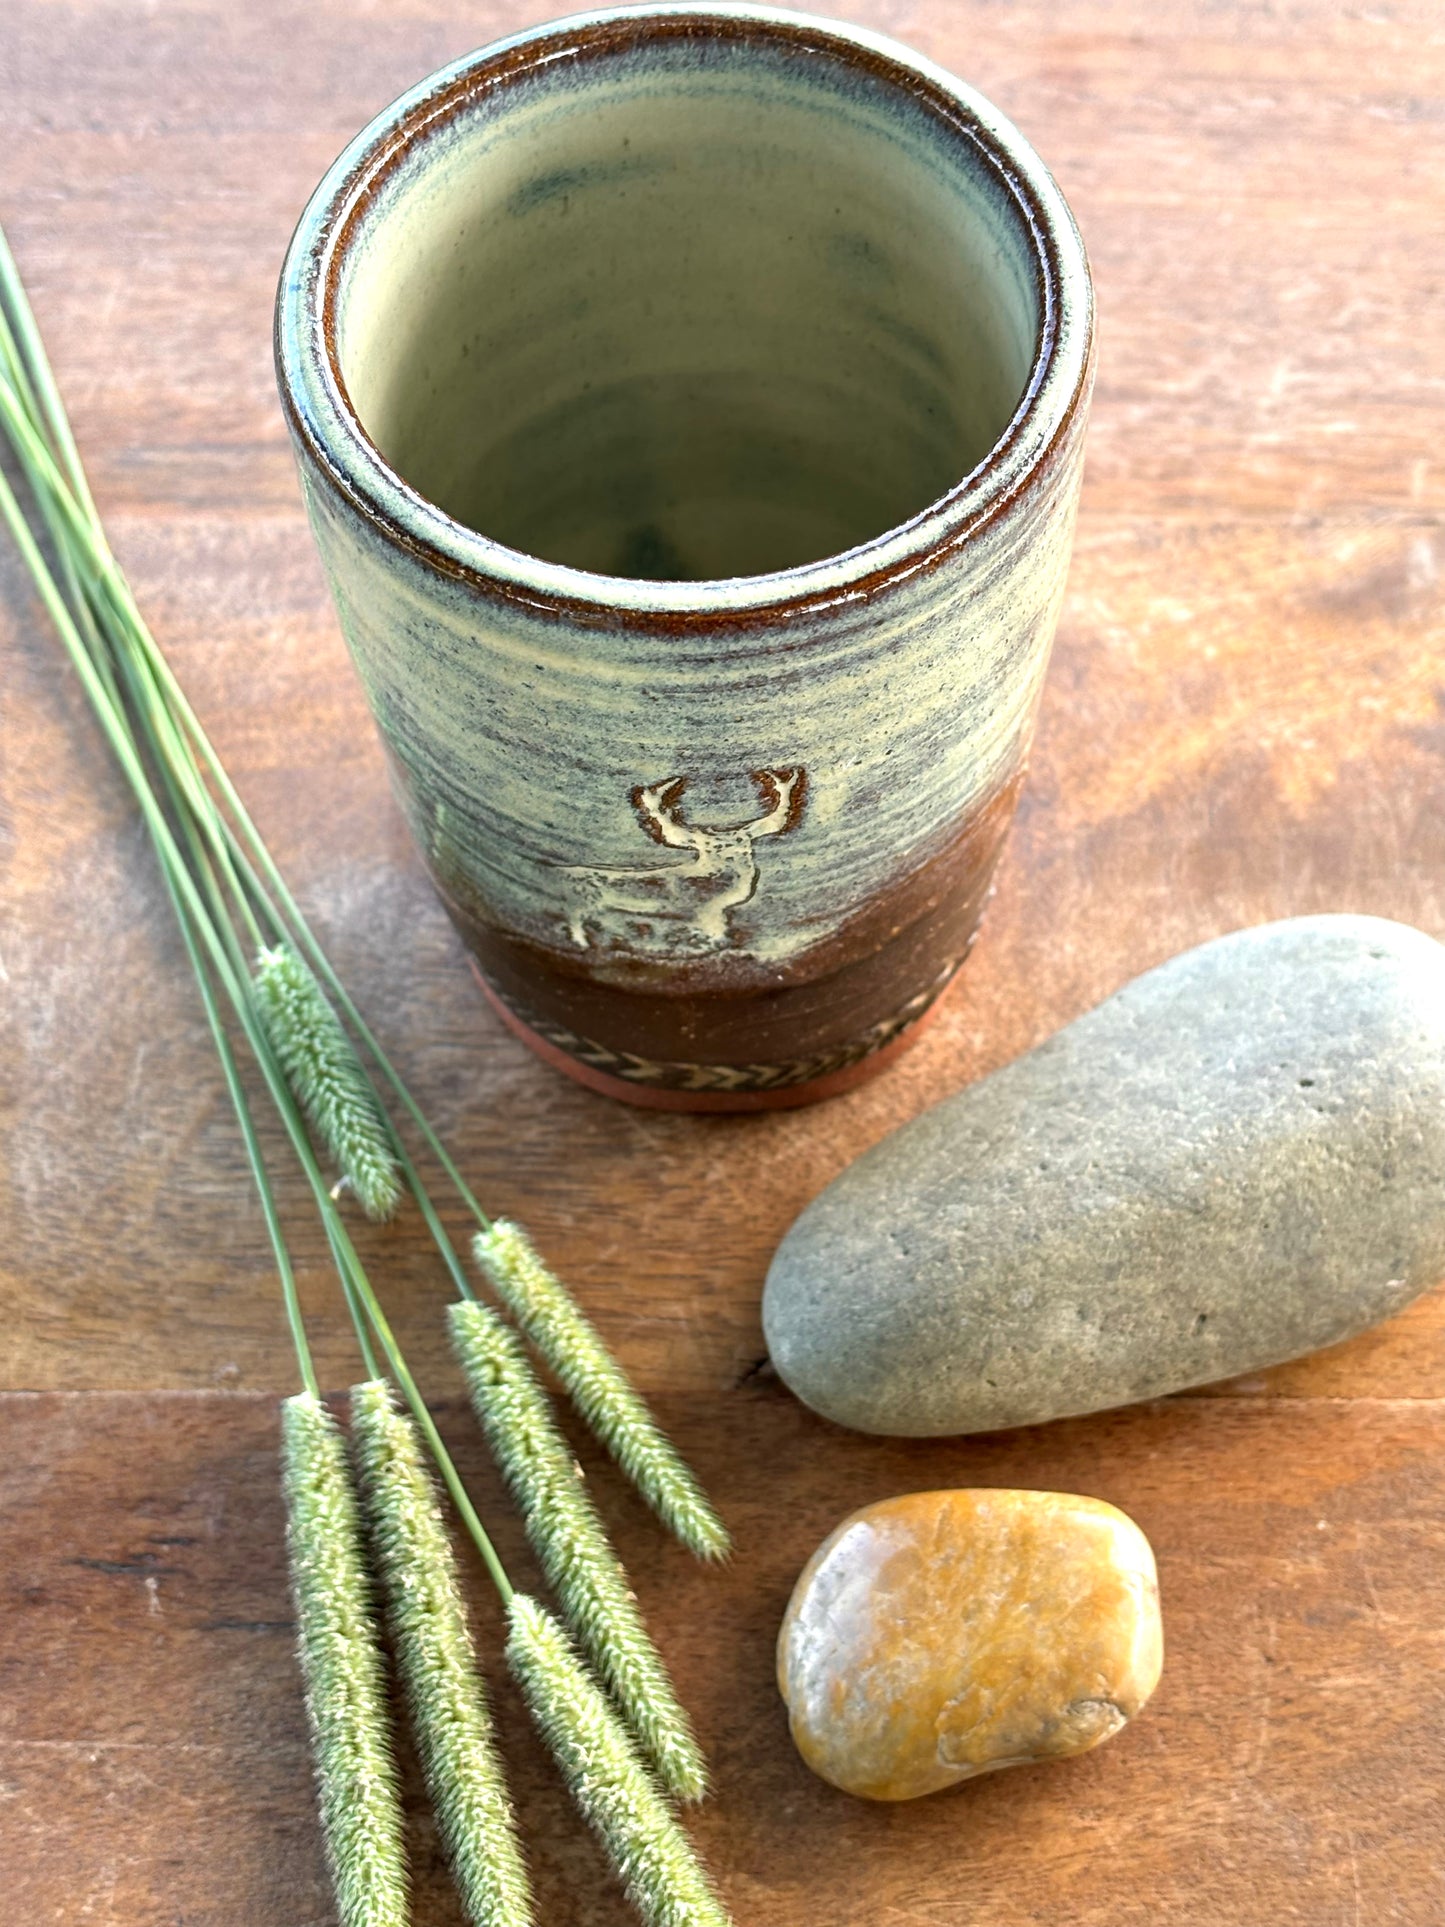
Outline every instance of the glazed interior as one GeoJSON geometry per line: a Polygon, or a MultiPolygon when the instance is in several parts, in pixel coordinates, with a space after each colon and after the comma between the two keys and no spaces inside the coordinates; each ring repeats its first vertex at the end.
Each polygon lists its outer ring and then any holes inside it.
{"type": "Polygon", "coordinates": [[[1017,200],[986,147],[876,69],[757,28],[752,33],[621,42],[489,77],[486,70],[376,177],[336,259],[334,308],[336,370],[364,431],[404,481],[455,520],[516,551],[598,574],[671,581],[764,575],[839,554],[886,534],[950,492],[989,455],[1025,398],[1043,330],[1037,248],[1017,200]]]}

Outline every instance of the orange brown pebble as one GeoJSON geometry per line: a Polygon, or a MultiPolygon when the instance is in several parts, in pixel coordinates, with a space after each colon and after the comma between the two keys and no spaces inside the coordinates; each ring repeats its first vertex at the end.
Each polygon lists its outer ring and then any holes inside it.
{"type": "Polygon", "coordinates": [[[1163,1650],[1155,1560],[1146,1537],[1129,1517],[1104,1501],[1072,1495],[1005,1489],[959,1489],[907,1495],[866,1507],[845,1520],[823,1543],[799,1576],[778,1641],[778,1677],[797,1749],[814,1772],[849,1793],[876,1800],[912,1799],[995,1769],[1081,1753],[1118,1733],[1142,1708],[1160,1678],[1163,1650]]]}

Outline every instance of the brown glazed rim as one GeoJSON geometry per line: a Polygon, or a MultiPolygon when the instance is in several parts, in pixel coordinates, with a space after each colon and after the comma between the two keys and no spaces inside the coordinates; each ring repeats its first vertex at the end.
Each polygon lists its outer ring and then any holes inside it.
{"type": "Polygon", "coordinates": [[[1059,191],[1024,138],[980,96],[897,43],[853,27],[767,7],[688,4],[625,7],[571,17],[494,44],[431,76],[380,114],[342,153],[307,204],[290,245],[276,301],[275,350],[282,403],[291,432],[324,477],[384,539],[476,593],[576,625],[680,635],[785,622],[819,609],[861,599],[938,563],[1029,489],[1067,436],[1088,390],[1093,358],[1093,301],[1083,242],[1059,191]],[[763,41],[833,58],[902,91],[975,149],[1010,193],[1030,239],[1042,322],[1028,381],[1009,425],[985,458],[955,486],[912,518],[847,552],[770,574],[708,582],[658,583],[595,574],[523,555],[454,520],[409,485],[382,456],[350,402],[337,351],[337,295],[350,249],[381,189],[415,148],[484,94],[523,83],[539,69],[662,41],[700,38],[763,41]],[[1072,374],[1060,365],[1066,335],[1071,337],[1072,374]]]}

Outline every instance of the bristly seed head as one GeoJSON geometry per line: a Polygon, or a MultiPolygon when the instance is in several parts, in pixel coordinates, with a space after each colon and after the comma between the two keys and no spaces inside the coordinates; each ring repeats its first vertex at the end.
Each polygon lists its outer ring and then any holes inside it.
{"type": "Polygon", "coordinates": [[[511,1628],[506,1655],[534,1717],[586,1820],[602,1840],[631,1900],[649,1927],[730,1927],[730,1922],[685,1832],[650,1778],[617,1715],[577,1657],[561,1624],[533,1599],[517,1593],[509,1606],[511,1628]]]}
{"type": "Polygon", "coordinates": [[[474,1238],[475,1257],[518,1323],[560,1379],[585,1422],[669,1530],[701,1560],[724,1559],[730,1548],[729,1536],[689,1467],[663,1432],[590,1321],[535,1250],[522,1227],[500,1219],[474,1238]]]}
{"type": "Polygon", "coordinates": [[[456,1561],[437,1492],[414,1421],[398,1409],[389,1384],[375,1379],[351,1390],[352,1434],[373,1551],[386,1598],[398,1666],[404,1682],[431,1801],[464,1904],[475,1927],[531,1927],[532,1899],[459,1584],[456,1561]]]}
{"type": "Polygon", "coordinates": [[[473,1301],[449,1307],[453,1342],[468,1382],[473,1405],[566,1619],[670,1794],[684,1800],[700,1800],[706,1793],[706,1764],[658,1651],[651,1640],[581,1472],[555,1420],[548,1395],[536,1377],[519,1336],[490,1309],[473,1301]]]}
{"type": "Polygon", "coordinates": [[[390,1742],[384,1669],[373,1620],[358,1508],[341,1431],[317,1397],[304,1392],[283,1404],[283,1479],[287,1505],[291,1575],[325,1843],[342,1927],[406,1927],[409,1919],[401,1811],[390,1742]]]}
{"type": "Polygon", "coordinates": [[[394,1213],[403,1193],[391,1132],[352,1042],[312,971],[288,942],[258,953],[253,980],[262,1027],[297,1101],[338,1165],[369,1219],[384,1220],[394,1213]]]}

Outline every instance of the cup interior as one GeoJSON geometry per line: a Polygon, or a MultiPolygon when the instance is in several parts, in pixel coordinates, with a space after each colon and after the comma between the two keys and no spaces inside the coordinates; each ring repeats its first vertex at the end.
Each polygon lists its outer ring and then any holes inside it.
{"type": "Polygon", "coordinates": [[[690,582],[771,574],[849,551],[905,524],[960,484],[989,455],[1024,402],[1044,332],[1044,296],[1037,241],[1021,202],[989,144],[846,43],[801,45],[776,27],[709,32],[697,21],[692,32],[603,36],[566,56],[478,66],[445,107],[378,166],[333,265],[334,369],[362,428],[391,469],[450,518],[517,552],[601,575],[690,582]]]}

